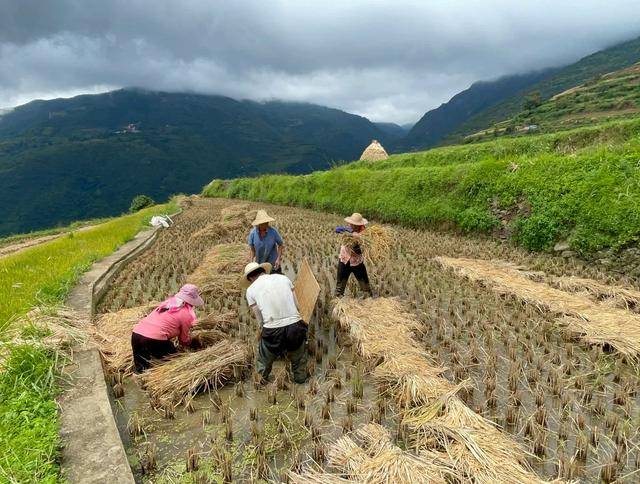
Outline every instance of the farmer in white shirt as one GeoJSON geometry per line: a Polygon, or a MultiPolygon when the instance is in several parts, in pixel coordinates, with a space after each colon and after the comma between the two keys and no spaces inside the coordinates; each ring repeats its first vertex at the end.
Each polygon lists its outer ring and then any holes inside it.
{"type": "Polygon", "coordinates": [[[246,296],[248,304],[253,311],[262,328],[256,365],[256,370],[261,376],[264,382],[268,380],[274,360],[286,354],[291,362],[293,376],[296,383],[304,383],[307,378],[307,352],[305,346],[307,331],[307,324],[301,319],[297,306],[293,285],[289,278],[280,274],[271,274],[271,264],[267,263],[260,264],[253,262],[245,267],[241,282],[241,286],[247,289],[246,296]]]}

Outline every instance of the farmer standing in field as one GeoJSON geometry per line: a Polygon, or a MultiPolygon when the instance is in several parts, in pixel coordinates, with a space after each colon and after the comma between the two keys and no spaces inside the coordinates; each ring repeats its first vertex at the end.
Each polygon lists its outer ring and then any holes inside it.
{"type": "Polygon", "coordinates": [[[253,228],[250,233],[248,239],[248,243],[250,250],[250,259],[258,264],[269,263],[272,268],[272,273],[277,274],[282,274],[281,263],[281,258],[284,247],[282,238],[276,229],[269,226],[269,223],[276,221],[263,210],[258,210],[255,219],[252,223],[253,228]]]}
{"type": "Polygon", "coordinates": [[[147,316],[138,322],[133,328],[131,340],[135,373],[141,373],[150,367],[152,359],[160,359],[176,352],[176,348],[171,340],[177,338],[182,346],[189,346],[192,342],[190,331],[197,321],[194,307],[204,304],[197,287],[192,284],[185,284],[180,291],[160,304],[147,316]]]}
{"type": "Polygon", "coordinates": [[[293,285],[289,278],[281,274],[271,274],[271,266],[268,262],[260,264],[252,262],[245,267],[241,280],[241,286],[246,289],[246,298],[249,306],[254,313],[261,326],[261,336],[258,346],[258,354],[256,364],[256,371],[261,377],[263,383],[268,382],[274,360],[285,355],[290,359],[294,381],[300,384],[305,382],[307,378],[307,352],[305,346],[307,334],[307,324],[301,319],[298,308],[293,285]]]}
{"type": "Polygon", "coordinates": [[[349,276],[353,273],[357,280],[362,291],[369,296],[373,295],[368,276],[367,270],[364,263],[364,258],[359,240],[363,234],[368,221],[359,213],[353,213],[351,216],[344,219],[349,225],[346,227],[336,227],[336,233],[342,234],[347,238],[341,246],[340,250],[335,294],[337,298],[343,296],[348,282],[349,276]]]}

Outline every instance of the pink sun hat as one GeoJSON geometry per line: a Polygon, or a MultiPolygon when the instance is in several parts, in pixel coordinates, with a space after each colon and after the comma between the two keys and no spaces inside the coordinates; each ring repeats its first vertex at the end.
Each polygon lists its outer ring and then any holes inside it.
{"type": "Polygon", "coordinates": [[[193,284],[186,284],[181,287],[178,293],[174,296],[178,298],[193,306],[200,306],[204,304],[204,302],[199,293],[199,290],[197,286],[193,284]]]}

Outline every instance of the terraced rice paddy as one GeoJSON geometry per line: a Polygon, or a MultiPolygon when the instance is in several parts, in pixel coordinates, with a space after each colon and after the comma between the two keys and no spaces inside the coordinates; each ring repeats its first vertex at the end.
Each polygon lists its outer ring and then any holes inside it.
{"type": "MultiPolygon", "coordinates": [[[[302,386],[290,382],[283,362],[274,367],[275,382],[263,387],[256,383],[251,370],[257,327],[237,289],[237,269],[245,263],[244,244],[255,203],[191,198],[174,226],[162,232],[152,248],[131,263],[116,280],[99,307],[100,313],[114,312],[160,300],[190,280],[208,286],[205,309],[199,312],[201,321],[227,349],[236,344],[249,350],[249,356],[197,394],[174,387],[170,394],[139,388],[119,359],[109,374],[116,396],[117,415],[136,477],[143,482],[291,481],[296,482],[463,482],[539,482],[559,478],[565,480],[636,482],[640,475],[638,371],[636,354],[608,342],[589,340],[562,321],[575,315],[506,287],[496,290],[496,278],[476,277],[452,269],[438,257],[453,261],[492,261],[497,268],[516,267],[527,279],[597,305],[606,304],[633,323],[637,315],[630,284],[582,263],[524,252],[501,243],[394,227],[395,251],[369,268],[379,299],[368,301],[346,298],[332,316],[336,263],[340,239],[332,230],[343,221],[340,216],[287,207],[267,206],[286,243],[284,270],[293,279],[303,257],[308,260],[322,288],[316,315],[310,325],[310,381],[302,386]],[[576,285],[560,277],[569,275],[590,280],[576,285]]],[[[358,295],[353,282],[347,294],[358,295]]]]}

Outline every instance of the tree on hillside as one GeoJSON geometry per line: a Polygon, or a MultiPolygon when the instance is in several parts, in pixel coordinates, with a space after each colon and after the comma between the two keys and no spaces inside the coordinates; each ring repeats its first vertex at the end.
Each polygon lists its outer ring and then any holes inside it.
{"type": "Polygon", "coordinates": [[[133,198],[131,205],[128,212],[132,213],[136,212],[144,208],[154,205],[155,201],[150,197],[146,195],[138,195],[133,198]]]}
{"type": "Polygon", "coordinates": [[[542,104],[542,97],[540,91],[536,91],[529,93],[526,97],[523,105],[523,109],[527,111],[531,111],[542,104]]]}

